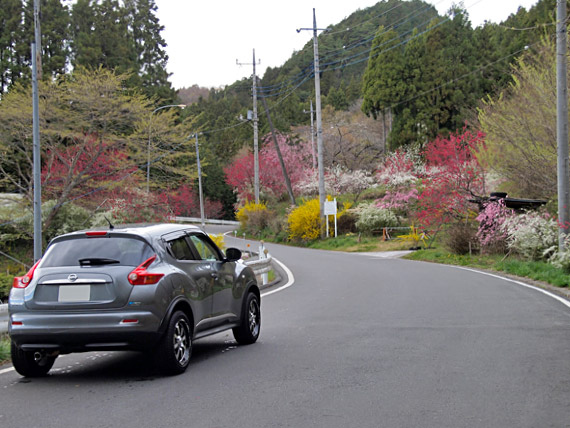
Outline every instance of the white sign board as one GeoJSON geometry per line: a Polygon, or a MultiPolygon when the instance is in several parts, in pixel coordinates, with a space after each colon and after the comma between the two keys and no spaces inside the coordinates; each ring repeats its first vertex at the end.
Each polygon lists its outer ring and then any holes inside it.
{"type": "Polygon", "coordinates": [[[335,238],[337,235],[337,207],[336,198],[332,201],[325,201],[324,208],[324,214],[326,217],[326,235],[328,238],[329,234],[329,225],[328,218],[329,214],[334,216],[335,228],[335,238]]]}
{"type": "Polygon", "coordinates": [[[325,201],[324,208],[324,215],[336,215],[337,213],[337,208],[336,199],[333,201],[325,201]]]}

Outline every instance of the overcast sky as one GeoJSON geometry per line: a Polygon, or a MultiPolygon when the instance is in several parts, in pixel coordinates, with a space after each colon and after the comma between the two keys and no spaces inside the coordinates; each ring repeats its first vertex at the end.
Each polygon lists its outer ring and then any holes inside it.
{"type": "MultiPolygon", "coordinates": [[[[356,10],[372,6],[378,2],[374,0],[290,0],[286,2],[271,0],[249,0],[245,1],[225,0],[198,1],[194,0],[156,0],[160,22],[165,28],[162,34],[168,45],[166,49],[169,56],[168,70],[171,74],[170,80],[176,89],[197,84],[204,87],[217,87],[229,84],[252,74],[252,65],[237,66],[236,59],[243,63],[252,63],[253,48],[260,63],[257,67],[257,74],[262,77],[266,68],[280,66],[296,51],[300,50],[312,36],[312,31],[295,32],[299,28],[312,28],[312,8],[316,9],[317,28],[323,28],[336,24],[356,10]]],[[[486,21],[501,22],[521,6],[528,10],[538,0],[463,0],[474,27],[486,21]]],[[[437,9],[440,14],[444,14],[456,0],[429,0],[437,9]]]]}

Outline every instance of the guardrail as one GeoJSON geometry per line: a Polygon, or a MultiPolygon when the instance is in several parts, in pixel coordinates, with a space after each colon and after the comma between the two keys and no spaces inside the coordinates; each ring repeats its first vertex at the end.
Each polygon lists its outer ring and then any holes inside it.
{"type": "Polygon", "coordinates": [[[250,267],[251,267],[255,274],[258,279],[258,282],[262,285],[268,285],[268,274],[272,267],[271,263],[272,263],[272,256],[266,256],[268,257],[256,260],[245,260],[244,263],[250,267]]]}
{"type": "MultiPolygon", "coordinates": [[[[224,225],[228,225],[235,226],[241,224],[237,221],[224,220],[210,219],[204,219],[204,222],[209,224],[224,225]]],[[[190,223],[201,223],[201,218],[189,217],[174,217],[175,222],[190,223]]]]}
{"type": "Polygon", "coordinates": [[[0,333],[4,333],[8,331],[8,318],[9,320],[8,313],[8,305],[6,304],[1,304],[0,307],[0,333]]]}

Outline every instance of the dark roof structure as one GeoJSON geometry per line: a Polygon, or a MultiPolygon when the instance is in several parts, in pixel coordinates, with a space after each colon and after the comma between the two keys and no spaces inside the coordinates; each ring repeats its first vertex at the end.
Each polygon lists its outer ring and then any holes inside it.
{"type": "Polygon", "coordinates": [[[484,209],[485,205],[490,202],[497,202],[501,200],[505,201],[505,206],[512,209],[517,210],[527,210],[531,209],[535,210],[544,205],[549,201],[545,200],[534,199],[514,198],[508,198],[507,193],[497,192],[492,192],[489,197],[479,197],[475,199],[470,199],[469,202],[473,203],[478,204],[480,210],[484,209]]]}

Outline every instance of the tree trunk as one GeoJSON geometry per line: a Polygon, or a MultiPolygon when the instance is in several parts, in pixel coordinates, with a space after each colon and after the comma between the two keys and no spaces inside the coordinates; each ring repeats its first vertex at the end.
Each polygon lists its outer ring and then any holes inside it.
{"type": "Polygon", "coordinates": [[[266,100],[265,98],[262,98],[264,108],[268,121],[271,130],[272,138],[281,167],[287,189],[290,199],[292,205],[296,205],[295,198],[293,193],[291,184],[284,162],[277,140],[274,127],[272,122],[266,100]]]}

